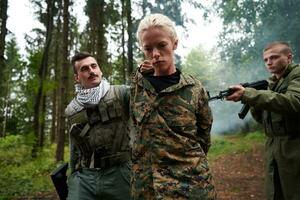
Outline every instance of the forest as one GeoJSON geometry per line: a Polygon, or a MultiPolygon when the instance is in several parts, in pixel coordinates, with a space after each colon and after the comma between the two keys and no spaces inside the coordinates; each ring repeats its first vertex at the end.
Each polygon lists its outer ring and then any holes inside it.
{"type": "MultiPolygon", "coordinates": [[[[188,34],[187,23],[193,23],[193,19],[189,18],[189,12],[183,9],[183,4],[188,4],[202,14],[202,20],[209,24],[214,17],[220,18],[222,22],[222,30],[219,34],[217,44],[212,50],[205,50],[200,44],[197,48],[190,49],[188,55],[183,59],[180,55],[176,55],[176,66],[182,70],[197,77],[212,94],[216,94],[221,90],[226,89],[230,84],[255,81],[269,77],[262,61],[262,51],[265,45],[269,42],[277,40],[289,42],[293,50],[294,56],[294,62],[298,62],[300,57],[300,17],[299,6],[300,0],[212,0],[209,6],[205,1],[195,0],[172,0],[168,1],[158,0],[85,0],[83,14],[87,19],[84,29],[80,31],[81,19],[73,13],[74,0],[28,0],[32,8],[35,18],[43,26],[34,28],[25,36],[26,46],[26,55],[22,56],[13,30],[7,29],[7,21],[9,17],[7,11],[10,5],[10,0],[0,0],[0,121],[0,150],[10,147],[11,151],[22,152],[24,147],[28,153],[26,159],[37,160],[44,155],[45,151],[50,149],[54,152],[53,158],[49,164],[53,168],[58,163],[68,160],[66,154],[68,147],[68,126],[64,113],[65,108],[74,95],[74,86],[73,73],[70,61],[71,56],[77,51],[87,51],[95,55],[105,77],[113,84],[128,84],[132,73],[143,58],[135,36],[138,23],[146,15],[152,13],[163,13],[169,17],[180,27],[188,34]]],[[[237,115],[241,104],[215,101],[210,104],[214,115],[213,134],[247,133],[256,129],[258,125],[248,115],[245,120],[238,119],[237,115]]],[[[23,163],[14,162],[17,158],[9,160],[4,156],[0,156],[0,166],[9,165],[20,165],[23,163]]],[[[203,31],[201,34],[210,34],[203,31]]]]}

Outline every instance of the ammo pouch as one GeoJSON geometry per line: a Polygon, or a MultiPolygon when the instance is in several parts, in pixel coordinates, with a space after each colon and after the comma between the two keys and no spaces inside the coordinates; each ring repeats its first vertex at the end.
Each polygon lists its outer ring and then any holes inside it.
{"type": "Polygon", "coordinates": [[[74,115],[69,117],[69,121],[73,125],[70,132],[70,136],[73,138],[75,145],[80,151],[83,157],[80,158],[81,163],[81,167],[94,168],[106,168],[124,163],[130,159],[128,136],[126,130],[126,121],[127,119],[124,112],[121,101],[116,96],[102,100],[96,105],[89,106],[74,115]]]}
{"type": "Polygon", "coordinates": [[[100,122],[105,123],[110,122],[114,120],[122,117],[122,109],[120,103],[115,103],[115,100],[109,100],[107,101],[100,101],[100,103],[99,104],[94,106],[90,106],[86,108],[86,114],[88,122],[90,125],[94,125],[96,123],[100,122]]]}
{"type": "Polygon", "coordinates": [[[70,130],[70,136],[73,138],[74,144],[80,151],[81,155],[83,156],[84,160],[81,160],[85,163],[80,163],[84,165],[85,165],[90,162],[90,159],[93,151],[92,150],[90,145],[89,144],[88,137],[85,137],[85,136],[88,131],[90,127],[88,123],[84,126],[81,124],[73,124],[70,130]]]}

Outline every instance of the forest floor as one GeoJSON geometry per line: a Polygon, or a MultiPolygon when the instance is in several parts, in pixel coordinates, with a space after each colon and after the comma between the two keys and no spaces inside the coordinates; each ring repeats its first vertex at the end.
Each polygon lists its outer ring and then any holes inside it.
{"type": "Polygon", "coordinates": [[[264,165],[263,163],[264,149],[262,145],[255,145],[251,150],[247,152],[221,156],[212,162],[211,163],[211,168],[213,172],[216,187],[218,198],[218,200],[265,200],[264,191],[264,165]]]}
{"type": "MultiPolygon", "coordinates": [[[[263,147],[260,143],[246,152],[219,156],[218,158],[213,159],[210,163],[211,168],[214,176],[214,179],[218,196],[218,200],[264,200],[264,184],[263,147]]],[[[59,200],[55,192],[50,193],[45,193],[39,194],[34,197],[26,197],[16,198],[19,200],[59,200]]]]}

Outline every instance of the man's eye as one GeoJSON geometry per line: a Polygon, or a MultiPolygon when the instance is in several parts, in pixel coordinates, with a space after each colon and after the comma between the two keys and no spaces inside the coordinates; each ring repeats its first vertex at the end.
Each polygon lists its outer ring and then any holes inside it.
{"type": "Polygon", "coordinates": [[[280,57],[278,56],[271,56],[270,59],[272,60],[274,60],[280,57]]]}
{"type": "Polygon", "coordinates": [[[85,65],[84,67],[81,67],[80,70],[82,72],[86,71],[88,69],[85,65]]]}

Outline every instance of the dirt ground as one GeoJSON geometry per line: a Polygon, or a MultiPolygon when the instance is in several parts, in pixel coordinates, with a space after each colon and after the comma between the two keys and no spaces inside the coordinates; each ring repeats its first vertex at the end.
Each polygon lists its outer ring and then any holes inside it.
{"type": "MultiPolygon", "coordinates": [[[[260,144],[248,152],[244,153],[237,153],[232,155],[228,155],[222,156],[215,160],[210,162],[210,164],[214,177],[214,179],[218,195],[218,200],[264,200],[264,190],[263,157],[263,148],[260,144]]],[[[40,194],[35,197],[28,197],[18,198],[18,200],[58,200],[57,196],[55,192],[51,193],[46,193],[40,194]]]]}
{"type": "Polygon", "coordinates": [[[264,177],[263,154],[263,146],[255,146],[250,152],[223,156],[218,159],[211,162],[211,168],[213,172],[218,196],[218,200],[264,200],[264,177]]]}

